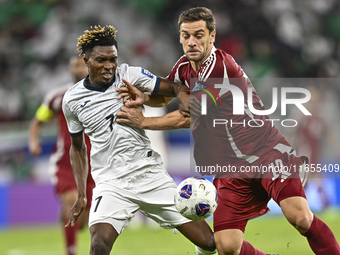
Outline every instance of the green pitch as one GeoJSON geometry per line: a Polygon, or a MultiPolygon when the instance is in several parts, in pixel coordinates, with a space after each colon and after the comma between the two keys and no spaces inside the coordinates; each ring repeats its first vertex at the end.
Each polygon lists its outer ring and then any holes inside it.
{"type": "MultiPolygon", "coordinates": [[[[172,231],[159,228],[153,229],[146,227],[141,227],[137,229],[127,228],[118,239],[111,254],[128,255],[133,255],[137,252],[141,255],[161,255],[165,254],[172,255],[186,255],[195,254],[193,246],[180,234],[175,235],[172,231]]],[[[286,221],[283,217],[279,216],[272,217],[268,216],[250,221],[246,230],[245,239],[250,242],[257,248],[269,253],[279,253],[282,255],[308,255],[312,254],[304,237],[300,236],[286,221]]],[[[64,255],[63,238],[59,227],[55,226],[49,226],[43,227],[36,227],[12,229],[0,229],[0,255],[64,255]]],[[[318,216],[328,224],[335,234],[338,240],[340,240],[340,226],[339,222],[340,214],[334,213],[325,213],[318,216]]],[[[78,241],[79,245],[79,250],[78,255],[89,254],[90,236],[88,230],[84,230],[80,234],[78,241]]]]}

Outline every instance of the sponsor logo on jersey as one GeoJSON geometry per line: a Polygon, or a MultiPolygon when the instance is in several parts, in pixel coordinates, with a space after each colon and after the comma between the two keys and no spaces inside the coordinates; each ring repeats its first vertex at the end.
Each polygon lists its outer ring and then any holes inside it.
{"type": "Polygon", "coordinates": [[[192,92],[199,91],[197,90],[201,90],[205,87],[204,86],[202,83],[198,82],[196,82],[195,86],[192,90],[192,92]]]}
{"type": "Polygon", "coordinates": [[[215,105],[217,106],[217,103],[213,94],[215,94],[217,99],[219,100],[221,105],[222,105],[222,102],[220,97],[216,90],[213,87],[206,84],[204,84],[200,82],[196,82],[196,84],[194,88],[193,87],[192,92],[196,91],[201,90],[205,91],[212,99],[213,100],[215,105]],[[207,89],[209,89],[214,93],[212,93],[207,89]]]}
{"type": "Polygon", "coordinates": [[[143,72],[141,73],[147,76],[152,79],[153,78],[155,77],[149,72],[149,71],[142,68],[141,72],[143,72]]]}
{"type": "Polygon", "coordinates": [[[79,106],[81,107],[85,107],[87,103],[88,103],[92,100],[88,100],[86,101],[81,105],[79,106]]]}

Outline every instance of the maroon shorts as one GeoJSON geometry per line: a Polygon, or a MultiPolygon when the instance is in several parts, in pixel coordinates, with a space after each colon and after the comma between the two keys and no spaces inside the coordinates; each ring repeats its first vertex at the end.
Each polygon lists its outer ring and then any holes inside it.
{"type": "MultiPolygon", "coordinates": [[[[57,171],[55,175],[57,180],[55,187],[55,191],[58,196],[70,190],[77,190],[77,188],[76,184],[70,164],[60,164],[59,162],[57,171]]],[[[92,178],[90,172],[87,179],[87,182],[86,193],[88,202],[87,204],[87,208],[90,208],[92,199],[92,191],[95,186],[95,184],[92,178]]]]}
{"type": "Polygon", "coordinates": [[[288,197],[299,196],[306,198],[303,186],[296,170],[302,162],[302,159],[286,153],[282,153],[274,151],[267,155],[265,160],[261,160],[259,164],[267,165],[275,161],[287,167],[285,173],[274,173],[271,171],[264,172],[259,178],[214,178],[214,184],[218,192],[218,206],[214,214],[214,231],[218,231],[226,229],[239,229],[244,232],[247,221],[252,218],[265,214],[270,209],[266,206],[271,197],[277,203],[288,197]]]}

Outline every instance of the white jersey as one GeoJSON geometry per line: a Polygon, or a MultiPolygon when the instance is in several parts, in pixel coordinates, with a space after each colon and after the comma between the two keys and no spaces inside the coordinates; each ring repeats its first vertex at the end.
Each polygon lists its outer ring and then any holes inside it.
{"type": "Polygon", "coordinates": [[[69,131],[71,136],[75,136],[82,135],[84,128],[91,141],[91,173],[96,185],[107,180],[141,174],[147,169],[152,172],[153,169],[158,169],[162,162],[158,153],[152,150],[149,139],[145,134],[144,130],[136,129],[126,125],[117,124],[115,121],[116,115],[120,110],[123,105],[123,99],[117,100],[119,94],[116,89],[125,85],[121,79],[125,79],[144,92],[150,92],[157,91],[160,83],[160,77],[157,77],[141,67],[131,67],[126,64],[122,64],[116,69],[115,76],[110,87],[100,89],[90,86],[86,83],[86,79],[81,80],[67,91],[63,99],[63,110],[68,126],[69,131]]]}

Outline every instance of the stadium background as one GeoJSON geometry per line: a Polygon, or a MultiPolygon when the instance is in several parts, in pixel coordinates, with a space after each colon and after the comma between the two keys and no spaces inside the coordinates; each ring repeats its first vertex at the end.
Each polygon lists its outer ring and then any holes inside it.
{"type": "MultiPolygon", "coordinates": [[[[0,0],[0,233],[9,233],[14,227],[51,225],[57,224],[59,205],[53,193],[48,170],[48,160],[57,132],[55,123],[51,123],[44,127],[42,135],[44,154],[38,158],[31,157],[28,153],[27,144],[29,122],[46,93],[70,80],[67,70],[68,58],[76,53],[76,38],[92,25],[103,25],[110,24],[116,27],[119,50],[119,62],[141,66],[160,76],[166,76],[182,52],[178,37],[177,17],[181,11],[194,6],[206,6],[213,10],[217,23],[216,46],[231,54],[243,68],[250,78],[339,78],[340,62],[340,3],[335,0],[284,0],[228,0],[193,1],[163,0],[114,0],[110,1],[100,0],[0,0]]],[[[166,163],[169,172],[177,182],[189,175],[190,166],[189,147],[190,135],[188,130],[176,130],[160,134],[166,145],[166,163]]],[[[322,106],[324,117],[340,142],[339,107],[340,85],[335,84],[322,87],[323,101],[322,106]]],[[[337,212],[340,205],[340,178],[325,178],[326,187],[331,203],[332,217],[338,218],[337,212]]],[[[332,149],[325,142],[322,146],[322,163],[339,163],[340,152],[332,149]]],[[[307,191],[309,202],[314,211],[321,213],[321,202],[311,185],[307,191]]],[[[264,101],[269,100],[271,88],[256,84],[257,91],[264,101]]],[[[178,106],[173,101],[164,111],[170,111],[178,106]]],[[[280,215],[278,208],[272,205],[273,215],[280,215]]]]}

